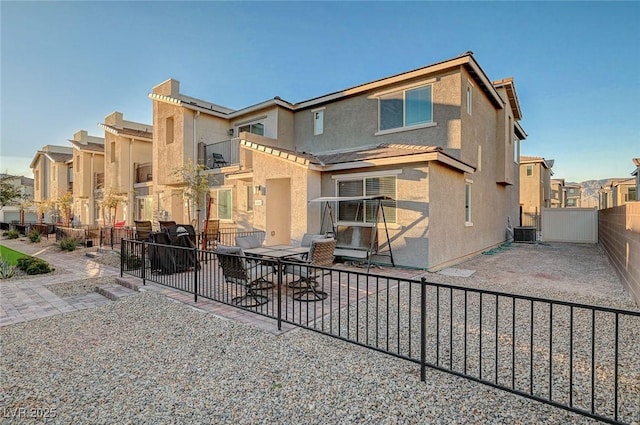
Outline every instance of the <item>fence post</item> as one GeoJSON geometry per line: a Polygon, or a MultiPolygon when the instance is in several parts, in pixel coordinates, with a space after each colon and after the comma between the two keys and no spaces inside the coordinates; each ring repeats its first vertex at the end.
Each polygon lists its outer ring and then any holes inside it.
{"type": "Polygon", "coordinates": [[[146,285],[146,260],[145,262],[146,256],[146,241],[141,241],[142,247],[141,263],[142,271],[142,277],[143,285],[146,285]]]}
{"type": "MultiPolygon", "coordinates": [[[[110,240],[111,248],[113,251],[114,243],[114,228],[112,227],[109,228],[110,232],[110,240]]],[[[122,237],[121,240],[123,239],[122,237]]]]}
{"type": "Polygon", "coordinates": [[[421,306],[420,310],[421,320],[421,327],[420,344],[421,358],[420,363],[421,367],[421,371],[420,373],[422,382],[426,381],[426,288],[426,278],[422,276],[421,281],[421,306]]]}
{"type": "Polygon", "coordinates": [[[120,257],[120,277],[123,277],[124,262],[125,254],[125,246],[124,241],[121,242],[120,257]]]}
{"type": "Polygon", "coordinates": [[[281,304],[282,298],[281,292],[282,284],[282,266],[281,261],[278,257],[276,266],[278,271],[277,276],[277,324],[278,330],[281,330],[282,324],[282,302],[281,304]]]}
{"type": "Polygon", "coordinates": [[[194,281],[194,302],[196,302],[197,304],[198,298],[198,271],[197,246],[193,248],[193,259],[194,281]]]}

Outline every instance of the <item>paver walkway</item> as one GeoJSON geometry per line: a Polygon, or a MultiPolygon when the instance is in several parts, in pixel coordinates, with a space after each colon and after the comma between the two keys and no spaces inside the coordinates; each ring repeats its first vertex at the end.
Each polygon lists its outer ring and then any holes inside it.
{"type": "Polygon", "coordinates": [[[92,293],[60,298],[46,287],[54,284],[79,280],[91,277],[119,276],[119,269],[97,263],[78,252],[71,253],[62,251],[56,246],[49,243],[37,244],[26,243],[19,240],[2,239],[1,244],[15,250],[44,259],[56,269],[56,273],[39,276],[32,276],[22,279],[6,280],[0,281],[0,326],[13,324],[64,313],[91,308],[111,302],[107,298],[97,293],[92,293]]]}

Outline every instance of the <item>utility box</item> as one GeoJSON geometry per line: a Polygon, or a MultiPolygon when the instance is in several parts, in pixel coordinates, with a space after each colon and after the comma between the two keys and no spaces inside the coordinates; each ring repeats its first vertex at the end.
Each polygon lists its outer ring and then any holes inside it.
{"type": "Polygon", "coordinates": [[[536,227],[514,227],[514,242],[529,243],[535,243],[537,238],[537,231],[536,227]]]}

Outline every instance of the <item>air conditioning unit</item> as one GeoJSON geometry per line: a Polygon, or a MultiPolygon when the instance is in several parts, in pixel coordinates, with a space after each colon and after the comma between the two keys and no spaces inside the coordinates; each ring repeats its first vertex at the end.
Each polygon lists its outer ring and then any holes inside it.
{"type": "Polygon", "coordinates": [[[537,231],[536,227],[514,227],[514,242],[535,243],[537,238],[537,231]]]}

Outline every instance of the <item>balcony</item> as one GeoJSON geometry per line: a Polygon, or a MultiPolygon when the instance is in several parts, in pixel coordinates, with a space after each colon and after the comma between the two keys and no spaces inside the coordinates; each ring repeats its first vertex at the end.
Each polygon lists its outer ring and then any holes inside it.
{"type": "Polygon", "coordinates": [[[104,189],[105,180],[105,176],[104,173],[96,173],[95,176],[94,188],[97,190],[102,189],[104,189]]]}
{"type": "Polygon", "coordinates": [[[135,167],[135,177],[136,175],[135,183],[142,183],[151,182],[153,177],[152,172],[152,163],[144,163],[142,164],[137,164],[135,167]]]}
{"type": "Polygon", "coordinates": [[[202,163],[205,167],[205,169],[216,169],[232,165],[238,165],[240,161],[239,147],[240,143],[240,139],[233,139],[225,141],[219,142],[204,145],[201,154],[202,163]]]}

